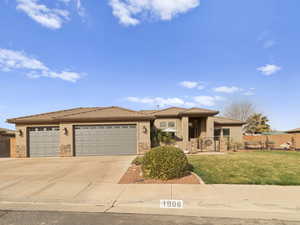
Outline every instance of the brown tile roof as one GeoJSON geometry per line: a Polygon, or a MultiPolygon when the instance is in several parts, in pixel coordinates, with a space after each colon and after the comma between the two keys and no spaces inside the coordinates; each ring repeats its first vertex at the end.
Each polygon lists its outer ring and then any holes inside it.
{"type": "Polygon", "coordinates": [[[14,135],[15,133],[15,131],[13,130],[8,129],[4,128],[0,128],[0,134],[9,135],[14,135]]]}
{"type": "Polygon", "coordinates": [[[190,108],[190,109],[178,107],[171,107],[169,108],[155,111],[152,113],[151,114],[156,116],[159,117],[177,116],[190,115],[211,115],[211,116],[215,115],[219,113],[218,111],[211,110],[199,108],[190,108]]]}
{"type": "Polygon", "coordinates": [[[198,114],[202,114],[215,115],[219,113],[219,111],[212,110],[200,108],[190,108],[183,112],[181,112],[181,114],[185,114],[189,115],[196,114],[196,115],[198,114]]]}
{"type": "Polygon", "coordinates": [[[147,114],[151,114],[158,111],[159,110],[140,110],[141,113],[147,114]]]}
{"type": "Polygon", "coordinates": [[[300,133],[300,128],[295,128],[297,129],[294,129],[286,131],[286,133],[300,133]]]}
{"type": "Polygon", "coordinates": [[[40,114],[22,117],[10,119],[7,120],[7,122],[12,123],[20,123],[18,124],[25,123],[55,123],[65,121],[75,121],[79,120],[82,121],[88,121],[105,120],[109,121],[116,120],[150,119],[151,117],[139,112],[119,107],[87,107],[85,108],[77,108],[66,110],[57,111],[53,112],[40,114]]]}
{"type": "Polygon", "coordinates": [[[218,124],[230,124],[237,125],[241,125],[245,124],[245,122],[238,120],[228,118],[222,117],[217,117],[219,116],[215,117],[214,118],[214,122],[218,124]]]}
{"type": "Polygon", "coordinates": [[[98,109],[93,110],[86,112],[81,113],[77,113],[70,115],[64,116],[63,119],[65,121],[88,120],[92,121],[99,120],[134,120],[138,119],[143,120],[148,119],[152,119],[153,117],[144,114],[140,112],[127,109],[119,107],[113,106],[114,107],[109,107],[98,109]]]}
{"type": "Polygon", "coordinates": [[[67,122],[78,121],[114,121],[137,120],[148,120],[155,119],[155,117],[176,117],[185,115],[190,116],[202,115],[209,116],[214,116],[219,112],[211,110],[199,108],[193,108],[189,109],[177,107],[171,107],[166,109],[160,110],[146,110],[136,111],[114,106],[110,107],[95,107],[75,108],[71,109],[39,114],[28,116],[16,118],[8,119],[7,122],[12,123],[24,124],[31,123],[57,123],[65,121],[67,122]]]}
{"type": "Polygon", "coordinates": [[[152,115],[159,116],[178,116],[180,112],[187,110],[185,108],[175,107],[171,107],[169,108],[168,108],[156,111],[153,113],[152,114],[152,115]]]}
{"type": "Polygon", "coordinates": [[[8,119],[7,121],[11,123],[20,122],[18,123],[29,121],[46,121],[44,122],[50,121],[58,117],[59,117],[75,113],[78,113],[92,110],[98,108],[96,107],[88,107],[84,108],[80,107],[78,108],[74,108],[65,110],[61,110],[52,112],[38,114],[27,116],[15,118],[8,119]]]}

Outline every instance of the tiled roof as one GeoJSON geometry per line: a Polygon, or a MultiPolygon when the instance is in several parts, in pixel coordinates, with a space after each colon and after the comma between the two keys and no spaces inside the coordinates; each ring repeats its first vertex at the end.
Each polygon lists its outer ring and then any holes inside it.
{"type": "Polygon", "coordinates": [[[158,117],[177,116],[190,115],[211,115],[211,116],[215,115],[219,113],[218,111],[211,110],[200,108],[190,108],[190,109],[178,107],[173,107],[165,109],[156,111],[155,111],[151,114],[154,115],[158,117]]]}
{"type": "Polygon", "coordinates": [[[119,107],[113,106],[114,107],[109,107],[105,108],[97,109],[81,113],[77,113],[69,115],[63,117],[64,121],[71,121],[79,119],[82,120],[96,120],[100,119],[107,120],[111,119],[115,120],[130,119],[147,119],[152,118],[151,116],[143,114],[143,113],[119,107]]]}
{"type": "Polygon", "coordinates": [[[97,107],[88,108],[90,107],[83,108],[81,107],[79,108],[75,108],[64,110],[57,111],[45,113],[38,114],[21,117],[16,118],[8,119],[8,122],[12,122],[13,123],[17,121],[18,123],[34,120],[43,121],[47,121],[55,119],[55,118],[65,116],[71,114],[83,112],[88,111],[99,108],[97,107]]]}
{"type": "Polygon", "coordinates": [[[13,130],[8,129],[4,128],[0,128],[0,134],[13,135],[15,134],[15,131],[13,130]]]}
{"type": "Polygon", "coordinates": [[[300,128],[295,128],[297,129],[293,129],[285,132],[289,133],[300,133],[300,128]]]}
{"type": "Polygon", "coordinates": [[[158,111],[159,110],[140,110],[141,113],[147,114],[151,114],[158,111]]]}
{"type": "Polygon", "coordinates": [[[40,122],[51,123],[64,121],[87,120],[97,120],[101,119],[105,120],[124,119],[149,119],[150,117],[140,112],[135,111],[126,109],[119,107],[87,107],[85,108],[77,108],[66,110],[57,111],[53,112],[34,115],[23,117],[8,119],[7,122],[12,123],[19,123],[40,122]]]}
{"type": "Polygon", "coordinates": [[[238,120],[228,118],[222,117],[213,117],[215,118],[214,121],[215,123],[220,124],[232,124],[241,125],[245,124],[245,122],[238,120]]]}
{"type": "Polygon", "coordinates": [[[186,110],[180,113],[183,114],[210,114],[215,115],[219,113],[219,111],[212,110],[200,108],[191,108],[186,110]]]}
{"type": "Polygon", "coordinates": [[[7,122],[12,123],[24,124],[31,123],[52,123],[78,121],[114,121],[137,120],[149,120],[154,119],[157,117],[177,117],[186,115],[187,116],[213,116],[219,113],[217,111],[199,108],[193,108],[189,109],[178,107],[171,107],[166,109],[158,110],[146,110],[136,111],[114,106],[110,107],[94,107],[76,108],[40,114],[16,118],[8,119],[7,122]]]}

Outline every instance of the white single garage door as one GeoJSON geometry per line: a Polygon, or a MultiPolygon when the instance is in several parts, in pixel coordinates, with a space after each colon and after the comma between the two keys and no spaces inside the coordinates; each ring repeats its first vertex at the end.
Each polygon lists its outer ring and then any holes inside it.
{"type": "Polygon", "coordinates": [[[77,156],[102,155],[128,155],[137,154],[137,138],[136,125],[96,125],[94,126],[75,126],[75,151],[77,156]]]}
{"type": "Polygon", "coordinates": [[[59,148],[59,127],[54,126],[56,127],[33,127],[28,129],[29,135],[29,156],[32,157],[43,157],[58,156],[60,155],[59,148]]]}

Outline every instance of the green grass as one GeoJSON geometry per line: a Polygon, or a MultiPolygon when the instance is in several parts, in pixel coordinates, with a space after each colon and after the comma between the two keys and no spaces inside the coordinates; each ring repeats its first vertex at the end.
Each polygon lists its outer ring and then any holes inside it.
{"type": "Polygon", "coordinates": [[[189,162],[194,166],[193,171],[199,175],[207,184],[246,184],[279,185],[300,185],[300,152],[266,151],[262,151],[248,152],[230,153],[223,155],[213,155],[189,156],[189,162]]]}

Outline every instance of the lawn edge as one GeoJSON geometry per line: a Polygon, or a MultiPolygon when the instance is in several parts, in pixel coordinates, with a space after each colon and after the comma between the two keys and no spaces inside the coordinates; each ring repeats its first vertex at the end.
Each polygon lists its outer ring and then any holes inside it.
{"type": "Polygon", "coordinates": [[[199,175],[194,172],[189,172],[192,174],[196,177],[201,185],[206,185],[206,184],[199,175]]]}

